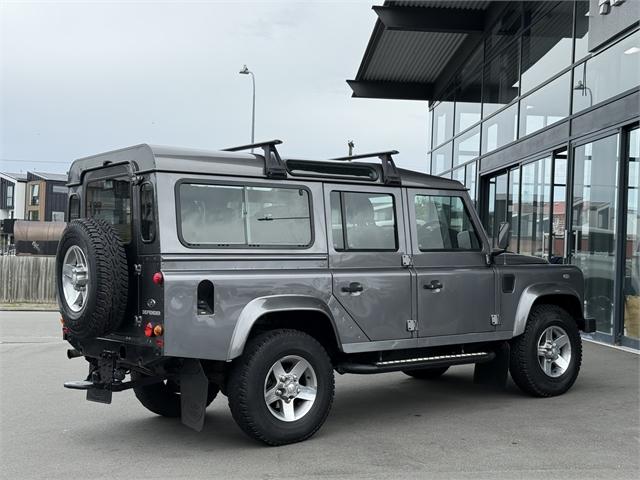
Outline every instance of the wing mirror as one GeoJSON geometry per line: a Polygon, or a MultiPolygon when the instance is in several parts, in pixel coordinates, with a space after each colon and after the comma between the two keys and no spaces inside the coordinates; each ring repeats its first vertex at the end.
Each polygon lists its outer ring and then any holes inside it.
{"type": "Polygon", "coordinates": [[[505,222],[501,224],[499,231],[497,247],[499,250],[506,251],[508,247],[510,242],[510,238],[511,234],[509,222],[505,222]]]}
{"type": "Polygon", "coordinates": [[[497,247],[492,250],[490,254],[487,255],[487,264],[490,265],[493,261],[495,257],[501,254],[506,252],[510,242],[510,235],[511,235],[509,222],[501,223],[498,235],[497,247]]]}

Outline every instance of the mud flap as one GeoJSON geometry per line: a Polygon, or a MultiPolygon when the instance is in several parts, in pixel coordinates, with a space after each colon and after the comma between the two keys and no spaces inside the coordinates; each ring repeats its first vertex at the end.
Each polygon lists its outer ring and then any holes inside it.
{"type": "Polygon", "coordinates": [[[495,349],[495,358],[489,362],[477,363],[474,370],[474,383],[501,389],[506,386],[509,363],[510,351],[509,343],[505,342],[495,349]]]}
{"type": "Polygon", "coordinates": [[[205,413],[209,382],[203,370],[199,360],[193,359],[185,359],[180,374],[181,412],[181,420],[184,425],[197,431],[201,431],[204,425],[205,413]]]}

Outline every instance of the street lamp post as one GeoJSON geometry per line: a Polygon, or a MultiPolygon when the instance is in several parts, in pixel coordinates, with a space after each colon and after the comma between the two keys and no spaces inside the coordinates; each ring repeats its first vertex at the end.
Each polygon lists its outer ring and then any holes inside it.
{"type": "MultiPolygon", "coordinates": [[[[255,131],[255,77],[253,72],[249,70],[246,63],[238,73],[245,75],[251,75],[252,81],[252,115],[251,138],[251,144],[255,143],[255,135],[254,137],[255,131]]],[[[251,151],[253,152],[253,148],[251,151]]]]}

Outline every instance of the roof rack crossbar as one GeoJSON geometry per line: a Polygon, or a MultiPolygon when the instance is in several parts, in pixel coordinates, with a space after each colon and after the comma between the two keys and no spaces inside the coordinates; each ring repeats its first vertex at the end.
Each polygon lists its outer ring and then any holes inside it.
{"type": "Polygon", "coordinates": [[[387,185],[401,185],[401,178],[397,168],[393,160],[392,155],[400,153],[396,150],[391,150],[389,151],[385,151],[368,153],[349,156],[332,158],[331,160],[340,161],[350,161],[358,159],[372,158],[377,157],[381,160],[382,171],[383,175],[383,182],[387,185]]]}
{"type": "Polygon", "coordinates": [[[247,150],[257,148],[262,148],[264,153],[265,167],[265,175],[270,178],[286,178],[287,174],[286,166],[285,165],[277,150],[276,145],[282,144],[282,141],[278,139],[234,147],[223,149],[223,151],[228,151],[233,152],[247,150]]]}

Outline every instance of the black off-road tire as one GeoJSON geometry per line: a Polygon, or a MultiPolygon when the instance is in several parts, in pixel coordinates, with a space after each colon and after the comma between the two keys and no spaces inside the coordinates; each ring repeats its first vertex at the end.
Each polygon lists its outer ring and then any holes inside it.
{"type": "Polygon", "coordinates": [[[432,367],[428,368],[407,370],[403,370],[403,373],[414,378],[424,380],[431,380],[440,378],[449,368],[449,366],[444,366],[440,367],[432,367]]]}
{"type": "Polygon", "coordinates": [[[582,359],[582,342],[576,322],[568,312],[557,305],[541,304],[534,306],[531,311],[523,334],[511,340],[510,364],[509,369],[512,378],[519,388],[530,395],[538,397],[548,397],[563,394],[573,385],[579,373],[582,359]],[[571,358],[565,372],[555,378],[545,374],[538,360],[538,341],[543,332],[549,327],[554,325],[562,328],[567,334],[571,348],[571,358]]]}
{"type": "Polygon", "coordinates": [[[105,335],[117,329],[124,318],[127,305],[129,279],[126,254],[123,246],[113,227],[103,219],[83,218],[71,221],[63,232],[56,255],[56,277],[58,302],[64,325],[73,336],[83,339],[105,335]],[[62,288],[62,268],[66,252],[73,245],[80,247],[85,255],[88,263],[90,279],[86,289],[86,300],[80,311],[75,312],[68,307],[62,288]]]}
{"type": "MultiPolygon", "coordinates": [[[[173,418],[181,417],[181,399],[179,391],[179,385],[168,382],[169,380],[144,386],[133,388],[135,396],[145,408],[158,415],[173,418]]],[[[208,394],[206,406],[209,406],[217,396],[219,389],[216,384],[209,383],[208,394]]],[[[144,375],[140,373],[132,371],[131,376],[132,382],[144,377],[144,375]]]]}
{"type": "Polygon", "coordinates": [[[326,351],[319,342],[306,333],[289,329],[278,329],[261,334],[253,338],[247,343],[243,355],[235,360],[228,378],[227,391],[229,406],[233,417],[238,425],[247,435],[268,445],[276,446],[303,441],[315,434],[322,426],[330,411],[334,395],[334,376],[332,363],[326,351]],[[272,366],[275,362],[288,355],[295,355],[307,360],[314,370],[317,378],[317,396],[309,412],[298,420],[286,422],[277,418],[269,411],[264,398],[265,381],[272,366]]]}

